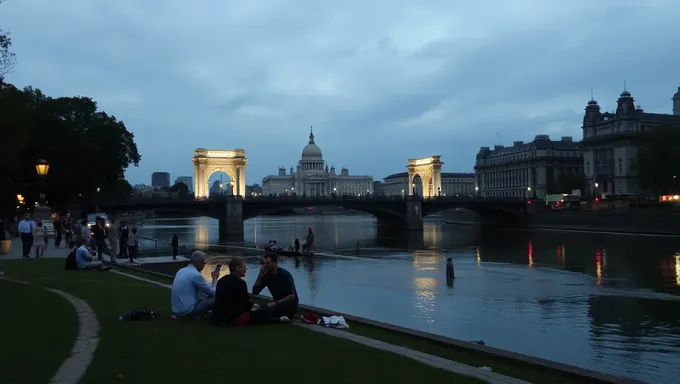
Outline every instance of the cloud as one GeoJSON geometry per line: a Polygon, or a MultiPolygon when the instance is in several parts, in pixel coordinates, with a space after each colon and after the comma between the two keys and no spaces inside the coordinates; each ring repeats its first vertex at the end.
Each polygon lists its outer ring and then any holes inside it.
{"type": "Polygon", "coordinates": [[[249,158],[248,183],[259,182],[264,175],[297,163],[311,124],[328,165],[348,166],[353,174],[371,174],[377,179],[403,170],[408,158],[441,154],[447,171],[471,171],[478,146],[531,139],[536,133],[579,137],[582,114],[592,88],[603,109],[612,110],[624,81],[644,109],[669,113],[671,96],[680,82],[676,69],[680,54],[667,43],[680,33],[676,18],[680,2],[664,1],[544,2],[535,1],[431,2],[349,1],[338,3],[275,0],[246,2],[207,0],[196,4],[171,0],[156,2],[14,0],[3,4],[0,25],[11,30],[19,63],[8,79],[21,86],[31,84],[52,95],[86,95],[95,98],[103,109],[123,120],[136,137],[143,159],[141,166],[127,173],[132,182],[148,182],[152,171],[169,171],[173,177],[193,174],[190,159],[194,148],[245,148],[249,158]]]}

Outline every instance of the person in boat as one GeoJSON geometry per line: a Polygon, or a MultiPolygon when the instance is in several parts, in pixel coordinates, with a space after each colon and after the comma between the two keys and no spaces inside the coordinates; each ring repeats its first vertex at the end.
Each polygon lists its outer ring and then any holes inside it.
{"type": "Polygon", "coordinates": [[[294,240],[294,244],[293,249],[295,252],[299,252],[300,248],[300,242],[298,238],[295,238],[294,240]]]}
{"type": "Polygon", "coordinates": [[[307,234],[305,238],[305,243],[303,247],[303,252],[310,252],[313,250],[314,240],[314,235],[311,227],[310,226],[307,234]]]}
{"type": "Polygon", "coordinates": [[[275,239],[270,247],[272,251],[279,251],[283,250],[277,243],[275,239]]]}

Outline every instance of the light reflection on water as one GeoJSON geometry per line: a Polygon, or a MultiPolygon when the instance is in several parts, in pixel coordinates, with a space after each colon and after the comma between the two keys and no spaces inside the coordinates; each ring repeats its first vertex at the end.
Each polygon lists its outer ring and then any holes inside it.
{"type": "MultiPolygon", "coordinates": [[[[302,302],[465,340],[484,340],[488,345],[564,362],[606,372],[631,376],[650,382],[665,383],[680,375],[676,357],[680,351],[680,299],[680,245],[675,239],[652,239],[567,233],[491,232],[465,227],[441,227],[437,222],[427,222],[421,238],[381,233],[373,219],[354,216],[318,217],[257,218],[246,222],[245,243],[256,244],[274,238],[284,245],[296,236],[301,237],[310,225],[315,229],[318,248],[358,257],[354,259],[310,258],[282,258],[281,265],[293,274],[302,302]],[[446,286],[445,267],[447,256],[454,260],[456,278],[452,287],[446,286]],[[357,240],[362,245],[359,254],[355,252],[357,240]]],[[[168,239],[176,232],[181,242],[218,242],[216,221],[202,218],[183,222],[184,227],[163,221],[164,229],[147,224],[139,230],[143,236],[168,239]]],[[[202,274],[208,278],[216,262],[227,262],[228,255],[215,254],[202,274]]],[[[247,280],[251,286],[259,269],[258,259],[250,258],[247,280]]],[[[225,265],[222,274],[228,273],[225,265]]]]}

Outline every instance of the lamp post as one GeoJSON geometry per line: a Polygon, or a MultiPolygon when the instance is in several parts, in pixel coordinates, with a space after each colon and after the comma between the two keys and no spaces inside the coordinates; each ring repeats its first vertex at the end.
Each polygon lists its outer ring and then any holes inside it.
{"type": "Polygon", "coordinates": [[[35,166],[36,172],[41,181],[40,204],[43,204],[45,201],[45,178],[49,172],[50,166],[49,162],[43,159],[36,160],[35,166]]]}
{"type": "Polygon", "coordinates": [[[532,189],[529,185],[527,188],[527,198],[531,198],[531,193],[532,189]]]}
{"type": "Polygon", "coordinates": [[[479,187],[477,186],[475,186],[475,197],[479,197],[479,187]]]}
{"type": "Polygon", "coordinates": [[[416,195],[416,186],[415,182],[413,183],[412,184],[412,194],[415,195],[416,195]]]}
{"type": "Polygon", "coordinates": [[[600,183],[596,182],[594,184],[594,192],[595,198],[599,198],[598,194],[598,190],[599,184],[600,183]]]}

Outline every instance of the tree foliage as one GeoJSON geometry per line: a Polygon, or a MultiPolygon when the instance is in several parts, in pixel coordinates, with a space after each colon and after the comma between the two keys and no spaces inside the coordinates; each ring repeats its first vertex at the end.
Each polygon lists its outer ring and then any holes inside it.
{"type": "Polygon", "coordinates": [[[169,192],[177,193],[178,198],[186,198],[190,196],[189,188],[185,183],[181,182],[177,182],[169,188],[169,192]]]}
{"type": "Polygon", "coordinates": [[[577,173],[574,172],[570,173],[562,173],[555,179],[549,181],[547,188],[548,189],[547,194],[560,194],[565,193],[570,194],[574,190],[578,190],[583,191],[585,188],[585,179],[583,173],[577,173]]]}
{"type": "MultiPolygon", "coordinates": [[[[0,29],[0,84],[4,78],[4,76],[8,73],[14,68],[16,61],[16,57],[14,53],[10,51],[12,44],[9,32],[6,32],[0,29]]],[[[1,5],[5,0],[0,0],[1,5]]]]}
{"type": "Polygon", "coordinates": [[[639,153],[638,160],[636,168],[641,185],[643,189],[659,194],[680,193],[680,126],[674,125],[668,123],[657,127],[645,133],[639,153]]]}
{"type": "Polygon", "coordinates": [[[137,166],[141,158],[134,141],[134,135],[127,130],[123,122],[97,109],[97,103],[88,97],[68,97],[52,98],[45,95],[39,90],[30,87],[20,90],[10,84],[0,82],[0,150],[4,159],[0,163],[0,180],[5,211],[16,203],[16,193],[26,196],[27,201],[34,201],[41,192],[45,193],[51,206],[57,206],[70,204],[104,195],[111,197],[129,197],[132,187],[123,179],[125,170],[131,165],[137,166]],[[49,174],[42,181],[36,176],[35,163],[39,159],[46,159],[50,164],[49,174]]]}

